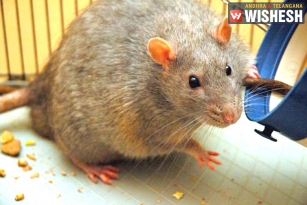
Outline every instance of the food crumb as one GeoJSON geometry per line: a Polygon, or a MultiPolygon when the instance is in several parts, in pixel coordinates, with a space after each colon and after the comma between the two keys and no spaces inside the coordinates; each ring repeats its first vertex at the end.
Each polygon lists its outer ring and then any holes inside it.
{"type": "Polygon", "coordinates": [[[205,205],[205,198],[202,198],[201,203],[201,205],[205,205]]]}
{"type": "Polygon", "coordinates": [[[180,199],[182,199],[183,195],[183,193],[178,191],[177,191],[173,194],[173,198],[174,197],[179,200],[180,199]]]}
{"type": "Polygon", "coordinates": [[[39,177],[39,173],[36,172],[34,173],[30,176],[31,179],[38,178],[39,177]]]}
{"type": "Polygon", "coordinates": [[[80,193],[82,193],[82,191],[83,193],[82,188],[78,188],[78,190],[76,190],[80,193]]]}
{"type": "Polygon", "coordinates": [[[0,177],[5,177],[6,175],[5,170],[1,169],[0,170],[0,177]]]}
{"type": "Polygon", "coordinates": [[[76,176],[76,173],[75,172],[71,172],[71,173],[72,176],[76,176]]]}
{"type": "Polygon", "coordinates": [[[1,143],[4,144],[5,144],[14,140],[15,139],[13,134],[12,133],[8,131],[4,131],[1,135],[1,143]]]}
{"type": "Polygon", "coordinates": [[[157,203],[161,203],[162,201],[159,199],[157,199],[157,203]]]}
{"type": "Polygon", "coordinates": [[[50,175],[55,176],[55,174],[52,168],[50,168],[47,172],[46,170],[46,174],[52,174],[50,175]]]}
{"type": "Polygon", "coordinates": [[[16,139],[11,140],[13,141],[6,142],[6,143],[1,145],[1,152],[7,155],[12,156],[18,156],[21,150],[21,144],[20,140],[16,139]]]}
{"type": "Polygon", "coordinates": [[[23,167],[23,171],[27,171],[32,170],[32,167],[29,165],[27,165],[23,167]]]}
{"type": "Polygon", "coordinates": [[[193,182],[196,182],[197,181],[197,177],[193,176],[189,179],[193,182]]]}
{"type": "Polygon", "coordinates": [[[259,201],[258,204],[260,205],[264,202],[261,201],[259,201]]]}
{"type": "Polygon", "coordinates": [[[53,184],[53,181],[51,180],[47,181],[51,184],[53,184]]]}
{"type": "Polygon", "coordinates": [[[233,178],[231,179],[232,183],[235,179],[233,178]]]}
{"type": "Polygon", "coordinates": [[[67,176],[66,172],[62,171],[61,174],[63,176],[67,176]]]}
{"type": "Polygon", "coordinates": [[[27,166],[28,164],[25,158],[19,158],[18,161],[18,166],[23,167],[27,166]]]}
{"type": "Polygon", "coordinates": [[[34,154],[29,153],[25,155],[30,159],[34,161],[36,161],[36,158],[34,154]]]}
{"type": "Polygon", "coordinates": [[[15,176],[14,179],[17,180],[21,177],[19,176],[15,176]]]}
{"type": "Polygon", "coordinates": [[[16,193],[15,200],[18,201],[25,199],[24,198],[24,194],[22,193],[18,193],[17,195],[16,193]]]}
{"type": "Polygon", "coordinates": [[[59,194],[55,197],[58,198],[62,197],[61,196],[61,194],[59,194]]]}
{"type": "Polygon", "coordinates": [[[33,140],[26,140],[25,143],[26,146],[32,146],[36,144],[37,143],[33,140]]]}

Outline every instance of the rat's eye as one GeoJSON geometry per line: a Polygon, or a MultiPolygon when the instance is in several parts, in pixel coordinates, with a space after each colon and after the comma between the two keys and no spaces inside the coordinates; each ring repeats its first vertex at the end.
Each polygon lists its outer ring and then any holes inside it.
{"type": "Polygon", "coordinates": [[[226,75],[229,76],[230,76],[232,72],[232,68],[228,65],[225,66],[226,75]]]}
{"type": "Polygon", "coordinates": [[[189,84],[191,88],[196,88],[201,86],[199,81],[197,77],[193,76],[190,76],[189,80],[189,84]]]}

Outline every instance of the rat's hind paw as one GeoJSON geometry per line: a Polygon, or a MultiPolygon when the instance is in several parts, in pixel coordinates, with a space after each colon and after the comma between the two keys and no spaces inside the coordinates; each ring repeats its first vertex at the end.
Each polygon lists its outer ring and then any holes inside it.
{"type": "Polygon", "coordinates": [[[98,182],[97,177],[101,179],[104,183],[109,184],[111,184],[111,179],[117,179],[118,177],[119,169],[115,167],[111,166],[102,166],[104,167],[96,166],[89,166],[89,165],[83,169],[88,175],[91,180],[95,183],[97,183],[98,182]]]}
{"type": "Polygon", "coordinates": [[[119,169],[115,167],[111,166],[105,166],[93,165],[89,165],[85,163],[79,161],[71,157],[70,157],[76,166],[77,166],[81,169],[86,172],[90,179],[95,183],[99,182],[97,178],[101,179],[104,183],[109,184],[111,184],[111,179],[117,179],[118,177],[119,169]]]}
{"type": "Polygon", "coordinates": [[[202,169],[206,166],[204,166],[204,162],[206,163],[208,167],[212,170],[215,170],[213,163],[219,165],[221,165],[221,162],[215,158],[215,157],[219,155],[219,153],[212,151],[201,150],[196,158],[199,164],[202,169]]]}

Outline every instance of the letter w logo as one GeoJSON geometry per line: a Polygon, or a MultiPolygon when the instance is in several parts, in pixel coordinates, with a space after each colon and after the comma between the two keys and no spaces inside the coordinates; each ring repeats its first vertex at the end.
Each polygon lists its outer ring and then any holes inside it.
{"type": "Polygon", "coordinates": [[[230,22],[238,23],[242,22],[242,10],[231,10],[230,13],[230,22]]]}

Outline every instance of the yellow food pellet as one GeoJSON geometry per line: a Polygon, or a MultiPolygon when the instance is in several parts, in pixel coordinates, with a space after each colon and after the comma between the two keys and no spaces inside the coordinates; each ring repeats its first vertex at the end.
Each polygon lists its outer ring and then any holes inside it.
{"type": "Polygon", "coordinates": [[[29,177],[33,179],[34,178],[38,178],[39,177],[39,173],[36,172],[34,173],[29,177]]]}
{"type": "Polygon", "coordinates": [[[5,177],[6,175],[5,170],[1,169],[0,170],[0,177],[5,177]]]}
{"type": "Polygon", "coordinates": [[[4,144],[5,144],[14,140],[14,136],[11,132],[7,131],[4,131],[1,135],[1,143],[4,144]]]}
{"type": "Polygon", "coordinates": [[[66,172],[62,171],[61,174],[62,176],[66,176],[67,175],[66,172]]]}
{"type": "Polygon", "coordinates": [[[35,155],[33,154],[28,153],[28,154],[25,155],[30,159],[35,161],[36,159],[35,155]]]}
{"type": "Polygon", "coordinates": [[[22,193],[18,193],[17,195],[16,193],[15,200],[18,201],[25,199],[24,198],[24,194],[22,193]]]}
{"type": "Polygon", "coordinates": [[[25,143],[26,146],[32,146],[36,144],[37,143],[33,140],[26,140],[25,143]]]}
{"type": "Polygon", "coordinates": [[[28,164],[25,158],[19,158],[18,161],[18,166],[23,167],[27,166],[28,164]]]}
{"type": "Polygon", "coordinates": [[[173,194],[173,198],[174,197],[179,200],[180,199],[183,197],[183,193],[178,191],[177,191],[173,194]]]}

